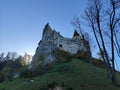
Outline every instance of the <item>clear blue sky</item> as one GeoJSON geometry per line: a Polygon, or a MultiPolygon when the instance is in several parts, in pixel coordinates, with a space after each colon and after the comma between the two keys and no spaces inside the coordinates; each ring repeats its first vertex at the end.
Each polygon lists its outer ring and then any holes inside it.
{"type": "Polygon", "coordinates": [[[74,29],[71,24],[71,20],[72,20],[74,16],[78,15],[83,15],[87,0],[0,0],[0,53],[2,52],[15,51],[19,54],[24,54],[24,52],[26,52],[30,54],[34,54],[36,49],[37,45],[41,38],[43,28],[46,23],[49,22],[52,28],[57,30],[58,31],[64,36],[68,37],[72,37],[72,36],[74,29]]]}
{"type": "MultiPolygon", "coordinates": [[[[74,33],[74,28],[71,24],[71,21],[75,15],[76,16],[84,15],[84,10],[86,7],[87,0],[0,0],[0,53],[3,52],[7,53],[9,51],[15,51],[19,54],[23,54],[22,55],[26,52],[33,55],[34,54],[39,41],[40,41],[42,33],[42,31],[46,23],[49,22],[52,28],[57,30],[58,31],[64,36],[68,37],[72,37],[73,31],[74,33]]],[[[119,63],[120,63],[119,59],[117,59],[118,67],[120,67],[119,63]]],[[[95,51],[92,51],[96,53],[96,48],[95,51]]]]}

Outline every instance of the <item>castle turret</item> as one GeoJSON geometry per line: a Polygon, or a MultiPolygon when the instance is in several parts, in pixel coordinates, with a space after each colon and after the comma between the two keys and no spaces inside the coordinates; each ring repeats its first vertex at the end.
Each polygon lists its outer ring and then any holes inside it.
{"type": "Polygon", "coordinates": [[[45,39],[50,37],[53,31],[50,26],[49,23],[47,23],[44,28],[43,31],[42,39],[45,39]]]}
{"type": "Polygon", "coordinates": [[[72,38],[73,40],[78,39],[80,39],[80,37],[79,33],[75,30],[72,38]]]}
{"type": "Polygon", "coordinates": [[[58,41],[59,38],[63,38],[62,35],[61,35],[50,27],[49,23],[47,23],[44,28],[43,31],[42,38],[38,44],[38,46],[36,50],[36,52],[34,56],[34,58],[38,57],[39,53],[46,54],[50,54],[57,46],[56,45],[58,41]]]}

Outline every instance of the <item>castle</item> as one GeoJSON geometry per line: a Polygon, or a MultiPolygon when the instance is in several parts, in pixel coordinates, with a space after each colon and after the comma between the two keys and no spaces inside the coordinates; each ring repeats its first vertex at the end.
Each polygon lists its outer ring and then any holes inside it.
{"type": "Polygon", "coordinates": [[[71,38],[66,38],[61,35],[59,34],[61,33],[54,31],[56,30],[52,30],[49,24],[50,23],[47,23],[44,28],[43,31],[42,38],[38,44],[38,46],[35,53],[34,57],[33,57],[34,59],[37,58],[40,53],[44,54],[45,57],[46,55],[45,62],[47,62],[48,63],[54,61],[55,57],[55,56],[52,52],[56,50],[58,47],[60,50],[64,50],[64,51],[68,52],[73,55],[77,53],[79,51],[88,52],[88,46],[84,44],[87,43],[89,43],[85,40],[81,39],[81,38],[77,32],[78,31],[75,31],[73,37],[71,38]]]}

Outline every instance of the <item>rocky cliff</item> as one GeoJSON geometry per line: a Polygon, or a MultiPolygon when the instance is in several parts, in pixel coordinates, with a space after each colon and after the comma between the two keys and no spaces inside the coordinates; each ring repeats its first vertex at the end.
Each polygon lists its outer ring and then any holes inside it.
{"type": "Polygon", "coordinates": [[[42,53],[45,57],[45,58],[44,62],[46,63],[50,63],[55,60],[56,56],[55,58],[54,51],[59,48],[60,50],[64,50],[64,51],[68,52],[73,55],[77,53],[79,51],[88,52],[88,45],[86,45],[84,44],[88,42],[86,40],[82,40],[77,32],[75,30],[73,37],[71,38],[66,38],[61,35],[59,34],[61,33],[54,31],[56,30],[52,30],[49,24],[47,23],[44,28],[43,31],[42,38],[38,44],[38,46],[36,50],[36,52],[33,58],[34,59],[38,57],[40,53],[41,55],[42,53]]]}

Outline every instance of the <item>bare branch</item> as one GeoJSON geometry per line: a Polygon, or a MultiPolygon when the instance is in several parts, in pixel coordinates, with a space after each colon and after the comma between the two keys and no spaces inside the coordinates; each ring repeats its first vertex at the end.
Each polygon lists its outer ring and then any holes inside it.
{"type": "Polygon", "coordinates": [[[71,22],[72,25],[76,28],[79,33],[80,37],[81,35],[83,39],[83,30],[81,29],[81,25],[80,20],[76,15],[71,22]]]}

